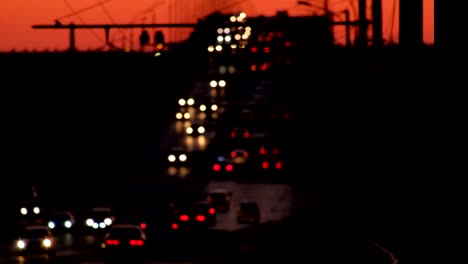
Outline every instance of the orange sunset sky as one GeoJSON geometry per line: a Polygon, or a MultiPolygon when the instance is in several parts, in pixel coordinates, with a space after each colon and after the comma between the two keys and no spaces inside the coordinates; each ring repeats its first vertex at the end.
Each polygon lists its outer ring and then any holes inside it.
{"type": "MultiPolygon", "coordinates": [[[[37,24],[53,24],[56,18],[65,24],[73,22],[77,24],[126,23],[177,23],[192,22],[216,9],[221,9],[227,12],[236,12],[245,11],[249,16],[264,15],[273,15],[279,10],[287,10],[290,15],[299,15],[320,14],[320,9],[297,5],[297,0],[152,0],[1,0],[0,5],[0,51],[23,50],[62,50],[68,48],[68,30],[33,30],[30,25],[37,24]],[[78,10],[92,7],[76,16],[70,15],[78,10]]],[[[383,0],[383,19],[384,39],[398,41],[398,0],[383,0]]],[[[93,49],[103,46],[104,33],[101,29],[96,31],[80,30],[77,34],[77,49],[93,49]]],[[[424,42],[433,43],[433,0],[424,0],[424,42]]],[[[115,29],[111,34],[111,39],[119,46],[129,46],[136,42],[139,32],[130,30],[121,30],[115,29]]],[[[352,19],[356,19],[357,0],[329,0],[330,10],[337,13],[347,8],[351,9],[352,19]]],[[[167,32],[166,37],[176,41],[186,38],[189,33],[184,29],[177,32],[167,32]]],[[[335,35],[338,42],[343,42],[344,36],[344,28],[336,28],[335,35]]],[[[319,6],[323,5],[324,0],[308,0],[319,6]]],[[[368,9],[370,15],[370,0],[368,0],[368,9]]],[[[335,19],[343,19],[340,14],[335,19]]]]}

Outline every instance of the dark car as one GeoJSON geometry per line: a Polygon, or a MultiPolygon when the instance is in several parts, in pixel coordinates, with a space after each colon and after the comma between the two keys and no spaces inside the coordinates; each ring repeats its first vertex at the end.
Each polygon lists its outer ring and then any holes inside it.
{"type": "Polygon", "coordinates": [[[109,228],[108,232],[105,235],[101,244],[101,247],[106,257],[118,257],[131,255],[131,257],[141,255],[143,253],[147,243],[147,238],[145,233],[141,227],[137,225],[125,224],[116,224],[109,228]]]}
{"type": "Polygon", "coordinates": [[[55,245],[55,241],[52,234],[50,230],[47,226],[41,225],[34,225],[32,226],[28,226],[24,229],[16,242],[17,253],[22,256],[29,255],[46,254],[50,256],[55,256],[56,250],[55,245]]]}
{"type": "Polygon", "coordinates": [[[230,207],[230,202],[232,194],[229,192],[223,190],[219,190],[217,191],[213,191],[208,194],[208,203],[218,212],[225,212],[229,211],[230,207]]]}
{"type": "Polygon", "coordinates": [[[58,231],[70,231],[74,228],[76,223],[74,217],[72,213],[68,211],[64,211],[60,212],[55,212],[49,217],[48,226],[51,230],[58,231]]]}

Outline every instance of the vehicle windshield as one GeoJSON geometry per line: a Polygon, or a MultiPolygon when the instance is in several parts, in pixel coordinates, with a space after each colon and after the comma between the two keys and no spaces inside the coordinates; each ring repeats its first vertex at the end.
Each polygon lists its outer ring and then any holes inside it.
{"type": "Polygon", "coordinates": [[[69,214],[65,213],[54,213],[51,218],[52,219],[58,221],[63,221],[70,220],[70,218],[71,218],[69,214]]]}
{"type": "Polygon", "coordinates": [[[40,238],[44,237],[49,236],[49,234],[48,230],[44,229],[28,229],[24,230],[21,237],[24,238],[28,239],[31,238],[40,238]]]}
{"type": "Polygon", "coordinates": [[[140,239],[141,237],[141,233],[139,229],[135,228],[112,228],[109,233],[108,236],[110,238],[116,238],[129,239],[133,238],[136,239],[140,239]]]}
{"type": "Polygon", "coordinates": [[[256,203],[242,203],[240,204],[240,208],[242,211],[246,211],[253,212],[258,210],[258,207],[256,203]]]}

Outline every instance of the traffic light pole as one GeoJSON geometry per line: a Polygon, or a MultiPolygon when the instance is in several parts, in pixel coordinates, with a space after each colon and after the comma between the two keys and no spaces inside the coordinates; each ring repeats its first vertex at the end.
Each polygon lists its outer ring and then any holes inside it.
{"type": "Polygon", "coordinates": [[[106,44],[109,44],[109,35],[110,29],[115,28],[125,29],[140,28],[142,29],[147,28],[195,28],[197,24],[192,24],[188,23],[184,24],[94,24],[76,25],[72,23],[65,25],[58,23],[52,25],[33,25],[32,28],[35,29],[53,29],[57,30],[62,29],[69,30],[69,51],[76,51],[76,47],[75,42],[76,42],[75,31],[78,29],[104,29],[105,33],[106,40],[106,44]]]}

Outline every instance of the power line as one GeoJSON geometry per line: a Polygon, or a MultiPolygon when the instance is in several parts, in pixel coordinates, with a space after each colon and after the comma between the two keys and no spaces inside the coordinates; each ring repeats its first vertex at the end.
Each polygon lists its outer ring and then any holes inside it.
{"type": "MultiPolygon", "coordinates": [[[[79,14],[73,7],[69,2],[68,0],[64,0],[65,4],[67,5],[70,10],[74,15],[82,24],[86,24],[79,14]]],[[[90,30],[90,31],[97,40],[102,41],[103,41],[94,31],[90,30]]]]}
{"type": "Polygon", "coordinates": [[[61,20],[75,16],[77,15],[75,14],[79,14],[92,9],[101,5],[102,4],[112,1],[114,0],[101,0],[100,3],[91,5],[87,7],[80,9],[76,10],[76,11],[58,18],[54,19],[59,21],[61,20]]]}
{"type": "MultiPolygon", "coordinates": [[[[112,24],[116,24],[116,23],[113,17],[108,10],[104,4],[105,3],[101,0],[97,0],[97,4],[100,5],[103,10],[103,11],[108,18],[110,20],[112,24]]],[[[126,35],[125,34],[122,29],[119,29],[120,34],[122,35],[123,39],[127,39],[126,35]]]]}

